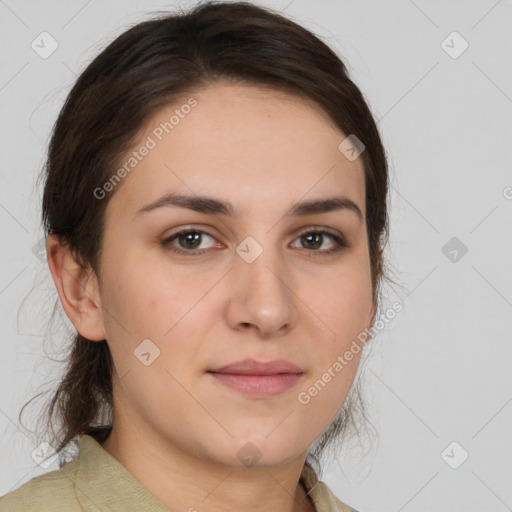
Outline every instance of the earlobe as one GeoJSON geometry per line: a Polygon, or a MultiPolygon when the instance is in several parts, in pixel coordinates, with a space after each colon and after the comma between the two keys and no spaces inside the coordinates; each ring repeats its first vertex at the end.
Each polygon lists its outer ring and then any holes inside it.
{"type": "Polygon", "coordinates": [[[76,261],[67,244],[64,244],[58,235],[50,234],[46,242],[46,248],[48,264],[63,307],[68,317],[80,335],[92,341],[100,341],[106,339],[101,311],[101,305],[97,283],[97,279],[92,270],[83,270],[76,261]]]}

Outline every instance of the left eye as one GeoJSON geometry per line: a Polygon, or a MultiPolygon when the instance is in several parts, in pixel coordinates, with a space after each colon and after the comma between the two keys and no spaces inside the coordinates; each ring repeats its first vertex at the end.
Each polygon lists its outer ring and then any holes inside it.
{"type": "MultiPolygon", "coordinates": [[[[325,255],[338,252],[349,246],[341,236],[332,233],[323,229],[316,230],[311,230],[301,233],[297,239],[303,244],[303,248],[308,249],[311,254],[318,253],[318,255],[325,255]],[[330,248],[322,250],[316,250],[323,245],[326,237],[330,239],[334,242],[330,248]]],[[[206,236],[215,241],[213,237],[204,231],[187,229],[176,233],[162,241],[162,245],[173,252],[190,256],[204,254],[206,250],[196,250],[201,246],[202,237],[206,236]],[[171,243],[176,240],[181,247],[185,247],[185,249],[178,248],[171,243]]]]}
{"type": "Polygon", "coordinates": [[[194,230],[185,230],[187,231],[182,231],[175,234],[163,241],[162,244],[166,246],[176,239],[180,244],[183,243],[187,249],[186,251],[180,249],[174,248],[176,247],[170,249],[174,251],[180,253],[194,253],[199,254],[196,250],[200,244],[201,238],[205,235],[213,239],[211,235],[202,231],[194,230]]]}

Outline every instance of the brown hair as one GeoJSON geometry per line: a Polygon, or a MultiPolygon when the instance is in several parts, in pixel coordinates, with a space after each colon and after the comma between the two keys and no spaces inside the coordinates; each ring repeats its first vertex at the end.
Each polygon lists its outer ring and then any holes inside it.
{"type": "MultiPolygon", "coordinates": [[[[153,19],[136,24],[113,41],[87,66],[72,88],[53,128],[47,159],[41,177],[45,178],[42,213],[45,234],[56,233],[69,248],[83,269],[91,268],[98,276],[104,214],[108,199],[96,200],[93,192],[110,178],[122,154],[129,149],[145,124],[159,108],[172,104],[180,97],[221,80],[242,84],[266,86],[315,101],[346,135],[353,134],[364,143],[365,149],[361,156],[365,168],[366,218],[374,298],[380,297],[380,283],[384,276],[383,251],[388,235],[388,217],[387,208],[388,174],[386,157],[376,124],[361,92],[349,77],[345,65],[329,47],[309,31],[272,10],[244,2],[208,2],[197,5],[188,12],[179,14],[159,13],[153,19]]],[[[70,342],[65,373],[46,411],[46,425],[52,428],[54,448],[59,452],[86,433],[101,442],[109,436],[112,426],[112,358],[106,341],[91,342],[77,333],[70,342]],[[55,433],[53,425],[58,425],[60,431],[55,433]]],[[[310,451],[307,459],[320,469],[318,459],[327,446],[345,433],[349,424],[355,425],[356,414],[364,413],[358,381],[352,388],[340,413],[310,451]]]]}

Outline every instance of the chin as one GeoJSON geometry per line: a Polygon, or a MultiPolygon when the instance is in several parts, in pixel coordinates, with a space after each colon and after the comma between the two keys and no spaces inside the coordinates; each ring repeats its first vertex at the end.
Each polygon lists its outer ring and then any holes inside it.
{"type": "Polygon", "coordinates": [[[277,467],[285,464],[297,457],[303,452],[304,448],[299,447],[297,442],[294,443],[289,436],[275,433],[268,435],[273,429],[262,432],[258,432],[253,435],[237,436],[231,441],[232,447],[235,457],[232,463],[237,467],[277,467]]]}

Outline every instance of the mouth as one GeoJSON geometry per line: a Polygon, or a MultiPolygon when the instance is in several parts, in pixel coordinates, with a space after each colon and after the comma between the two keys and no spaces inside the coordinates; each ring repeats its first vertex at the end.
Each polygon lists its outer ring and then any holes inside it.
{"type": "Polygon", "coordinates": [[[250,359],[235,362],[207,372],[217,381],[228,387],[246,395],[258,398],[264,398],[278,395],[298,384],[303,378],[305,374],[301,368],[286,360],[276,360],[268,362],[261,362],[250,359]]]}

